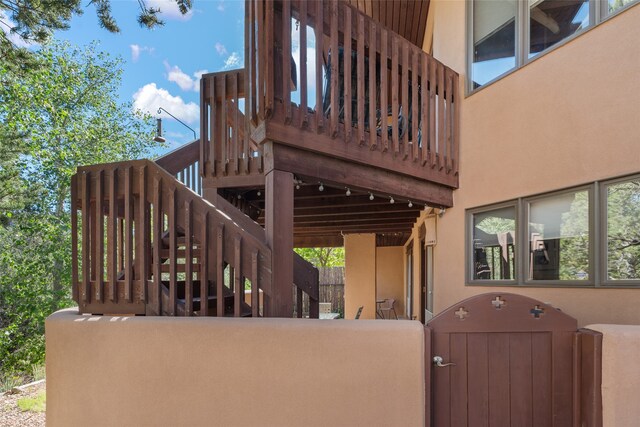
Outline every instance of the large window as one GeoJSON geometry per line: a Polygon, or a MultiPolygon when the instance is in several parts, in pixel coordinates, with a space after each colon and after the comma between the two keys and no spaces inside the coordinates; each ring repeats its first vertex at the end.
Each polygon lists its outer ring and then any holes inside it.
{"type": "Polygon", "coordinates": [[[469,67],[469,90],[474,90],[525,64],[541,53],[571,38],[577,34],[640,0],[475,0],[469,3],[468,11],[469,67]]]}
{"type": "Polygon", "coordinates": [[[640,286],[640,176],[636,175],[545,194],[527,197],[467,211],[467,279],[470,284],[552,286],[640,286]]]}

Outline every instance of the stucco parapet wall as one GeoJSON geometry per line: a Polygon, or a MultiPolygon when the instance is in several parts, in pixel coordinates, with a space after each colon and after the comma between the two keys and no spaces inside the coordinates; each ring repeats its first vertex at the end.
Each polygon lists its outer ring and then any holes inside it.
{"type": "Polygon", "coordinates": [[[640,325],[621,325],[595,324],[587,326],[587,328],[603,333],[602,352],[602,393],[603,427],[638,427],[640,420],[640,405],[638,405],[638,396],[640,396],[640,362],[638,356],[640,352],[640,325]]]}
{"type": "Polygon", "coordinates": [[[263,426],[340,426],[424,425],[424,332],[419,322],[397,321],[279,319],[254,319],[82,316],[72,309],[53,313],[46,322],[47,380],[47,426],[176,426],[180,425],[263,426]]]}

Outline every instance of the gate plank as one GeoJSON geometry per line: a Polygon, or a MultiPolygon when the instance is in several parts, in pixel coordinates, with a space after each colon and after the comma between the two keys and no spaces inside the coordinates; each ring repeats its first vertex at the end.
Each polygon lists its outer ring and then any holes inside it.
{"type": "Polygon", "coordinates": [[[468,420],[473,426],[482,427],[488,427],[489,415],[488,411],[489,405],[489,364],[488,341],[488,334],[480,333],[467,335],[467,350],[468,354],[473,356],[468,358],[468,394],[470,397],[468,404],[468,420]]]}
{"type": "Polygon", "coordinates": [[[535,411],[533,411],[533,426],[546,425],[552,425],[551,406],[551,398],[552,394],[551,381],[551,360],[552,348],[551,346],[552,334],[548,332],[538,332],[532,334],[532,401],[535,406],[535,411]]]}
{"type": "MultiPolygon", "coordinates": [[[[434,418],[434,426],[449,426],[451,421],[449,409],[451,402],[450,379],[450,368],[445,368],[433,367],[433,373],[434,389],[437,396],[438,406],[443,409],[446,408],[446,410],[436,410],[434,418]]],[[[446,333],[433,333],[433,354],[442,357],[445,362],[449,362],[450,358],[450,334],[446,333]]],[[[432,358],[426,362],[432,365],[432,358]]]]}
{"type": "Polygon", "coordinates": [[[509,335],[509,345],[510,367],[509,373],[510,379],[510,396],[511,418],[511,425],[515,426],[524,427],[532,426],[532,371],[531,348],[531,333],[515,333],[509,335]]]}
{"type": "Polygon", "coordinates": [[[488,367],[489,421],[489,425],[493,427],[506,426],[510,425],[509,384],[510,359],[509,354],[509,335],[504,333],[489,333],[487,341],[492,357],[488,359],[488,367]]]}
{"type": "Polygon", "coordinates": [[[451,366],[437,369],[450,370],[451,384],[451,426],[467,426],[467,411],[468,401],[467,378],[467,333],[450,334],[450,348],[451,354],[449,360],[445,359],[445,363],[448,362],[455,363],[455,366],[451,366]]]}

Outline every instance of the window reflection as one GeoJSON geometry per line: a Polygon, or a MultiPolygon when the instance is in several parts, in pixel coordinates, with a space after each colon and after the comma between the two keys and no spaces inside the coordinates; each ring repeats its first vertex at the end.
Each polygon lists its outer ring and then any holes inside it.
{"type": "Polygon", "coordinates": [[[589,0],[529,0],[530,8],[529,31],[530,35],[529,58],[530,58],[581,30],[589,26],[589,0]]]}
{"type": "Polygon", "coordinates": [[[612,184],[607,187],[607,279],[612,280],[627,280],[640,279],[640,178],[625,182],[612,184]]]}
{"type": "Polygon", "coordinates": [[[589,198],[587,190],[578,192],[562,194],[534,201],[529,204],[529,279],[538,280],[589,280],[589,198]]]}
{"type": "Polygon", "coordinates": [[[515,229],[516,225],[515,216],[516,208],[512,206],[479,213],[473,215],[473,280],[511,280],[515,278],[515,229]]]}

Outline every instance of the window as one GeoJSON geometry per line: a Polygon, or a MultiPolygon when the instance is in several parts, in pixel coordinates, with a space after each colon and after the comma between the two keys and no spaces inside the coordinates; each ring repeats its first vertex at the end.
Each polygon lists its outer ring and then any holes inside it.
{"type": "Polygon", "coordinates": [[[472,255],[473,261],[472,272],[474,280],[511,280],[515,278],[515,253],[516,207],[512,205],[486,211],[477,212],[472,214],[472,230],[473,240],[472,255]]]}
{"type": "Polygon", "coordinates": [[[528,245],[527,280],[579,281],[588,280],[590,276],[589,271],[589,192],[585,190],[568,192],[550,196],[543,196],[527,202],[528,208],[528,245]]]}
{"type": "Polygon", "coordinates": [[[640,0],[476,0],[469,3],[468,12],[469,76],[469,90],[472,91],[497,79],[510,71],[522,66],[549,49],[560,44],[640,0]]]}
{"type": "Polygon", "coordinates": [[[640,280],[640,177],[613,183],[604,186],[606,209],[606,280],[611,281],[619,281],[640,280]]]}
{"type": "Polygon", "coordinates": [[[527,197],[486,207],[467,210],[467,280],[470,284],[548,286],[613,286],[617,287],[640,286],[640,175],[593,183],[580,187],[527,197]]]}

